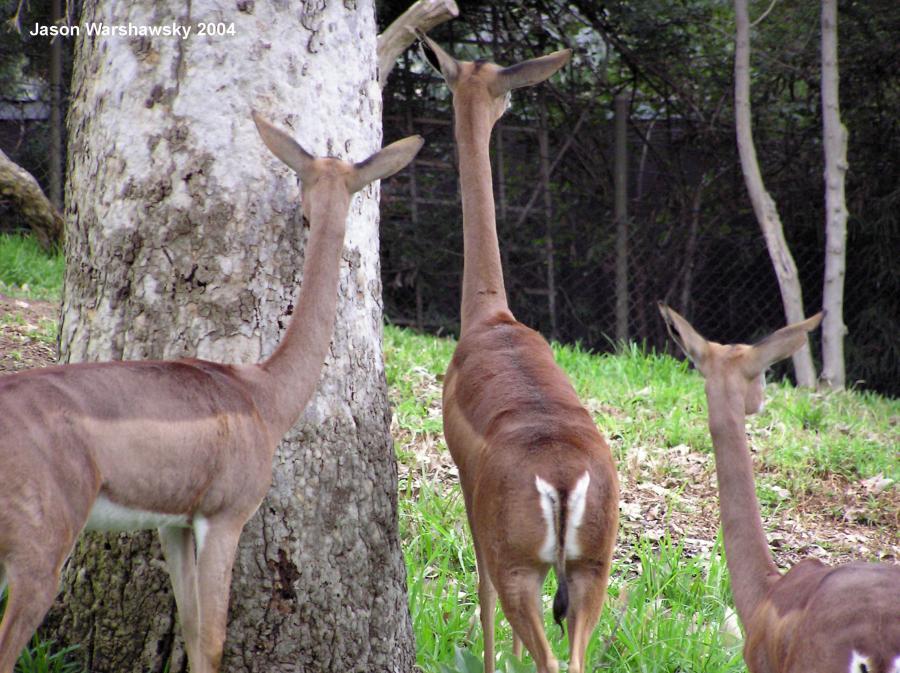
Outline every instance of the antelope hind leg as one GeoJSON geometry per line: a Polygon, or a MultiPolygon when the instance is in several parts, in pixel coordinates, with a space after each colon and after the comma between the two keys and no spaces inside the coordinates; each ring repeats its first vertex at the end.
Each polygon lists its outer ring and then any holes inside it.
{"type": "Polygon", "coordinates": [[[174,592],[178,615],[181,626],[189,661],[198,661],[201,654],[200,648],[199,591],[197,572],[196,549],[193,531],[189,528],[179,527],[166,527],[159,529],[160,540],[174,592]]]}
{"type": "Polygon", "coordinates": [[[513,570],[501,569],[496,579],[496,586],[504,612],[514,632],[522,641],[534,660],[537,668],[537,673],[558,673],[558,663],[553,654],[545,634],[542,615],[541,592],[546,571],[522,568],[513,570]]]}
{"type": "Polygon", "coordinates": [[[13,673],[16,661],[49,610],[55,598],[59,581],[59,569],[65,556],[54,567],[42,560],[38,563],[14,560],[7,560],[5,568],[5,579],[9,587],[6,606],[0,626],[0,673],[13,673]]]}
{"type": "Polygon", "coordinates": [[[569,587],[569,606],[566,617],[569,631],[569,673],[584,673],[586,647],[600,616],[606,595],[609,564],[604,564],[606,572],[577,567],[567,572],[567,579],[569,587]]]}
{"type": "Polygon", "coordinates": [[[223,651],[226,632],[229,595],[233,564],[243,523],[227,522],[211,522],[202,547],[199,552],[197,565],[199,598],[199,661],[190,661],[191,673],[216,673],[219,669],[223,651]]]}

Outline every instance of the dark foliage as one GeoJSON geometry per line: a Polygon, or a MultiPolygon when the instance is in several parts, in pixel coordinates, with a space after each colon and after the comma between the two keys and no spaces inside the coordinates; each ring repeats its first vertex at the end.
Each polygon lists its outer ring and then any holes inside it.
{"type": "MultiPolygon", "coordinates": [[[[577,52],[572,64],[546,85],[514,93],[513,105],[494,133],[494,171],[500,233],[510,300],[517,317],[549,336],[602,350],[613,347],[615,292],[615,228],[613,222],[612,113],[615,94],[629,96],[629,314],[631,338],[657,348],[669,348],[654,302],[662,298],[684,313],[711,339],[749,341],[784,324],[780,295],[760,231],[747,198],[735,148],[733,121],[733,18],[729,3],[689,0],[680,3],[578,0],[566,5],[543,0],[493,4],[468,0],[459,2],[461,17],[436,29],[433,35],[457,56],[511,63],[567,45],[577,52]],[[540,133],[547,135],[550,199],[545,201],[540,156],[540,133]]],[[[893,395],[900,393],[900,341],[895,336],[900,308],[900,116],[900,81],[895,64],[900,61],[900,6],[894,0],[843,1],[839,8],[842,118],[850,133],[847,197],[850,216],[845,299],[848,381],[893,395]]],[[[412,48],[395,68],[385,93],[385,137],[389,140],[417,131],[429,141],[414,170],[384,185],[383,274],[387,315],[393,321],[440,332],[457,331],[462,244],[450,102],[446,89],[412,48]]],[[[753,111],[757,148],[766,185],[777,202],[800,273],[808,314],[820,308],[823,272],[824,199],[819,78],[819,19],[817,3],[781,0],[753,31],[753,111]]],[[[33,81],[48,81],[49,40],[18,35],[5,22],[0,28],[0,102],[15,100],[23,74],[33,81]]],[[[47,186],[47,119],[0,121],[0,146],[47,186]]],[[[49,22],[50,0],[32,0],[25,7],[23,26],[49,22]]],[[[408,7],[409,0],[378,3],[382,28],[408,7]]],[[[14,15],[18,1],[0,0],[2,19],[14,15]]],[[[0,201],[0,225],[15,226],[15,219],[0,201]]],[[[66,82],[71,61],[71,39],[65,41],[66,82]]],[[[770,5],[757,1],[750,14],[758,18],[770,5]]],[[[77,17],[78,2],[68,5],[77,17]]]]}
{"type": "MultiPolygon", "coordinates": [[[[661,298],[682,310],[710,339],[747,342],[784,324],[780,295],[762,236],[747,198],[734,141],[733,88],[733,15],[730,5],[699,0],[680,2],[574,2],[567,4],[530,0],[520,3],[460,2],[461,17],[432,32],[453,54],[511,63],[568,45],[577,51],[571,66],[537,90],[515,91],[513,106],[495,129],[493,157],[499,228],[511,305],[518,318],[550,336],[603,350],[613,347],[615,290],[615,229],[613,221],[613,97],[621,92],[629,96],[629,317],[631,338],[657,348],[668,348],[654,305],[661,298]],[[521,127],[546,131],[551,165],[549,210],[541,188],[539,133],[521,127]],[[534,207],[524,217],[521,210],[531,199],[534,207]]],[[[844,3],[839,8],[842,117],[850,133],[847,192],[850,215],[845,299],[848,381],[896,396],[900,391],[900,346],[895,334],[900,293],[900,210],[900,118],[900,80],[893,65],[900,60],[900,4],[886,0],[844,3]]],[[[449,95],[412,48],[394,71],[385,93],[385,135],[389,140],[412,131],[424,134],[428,142],[414,173],[386,188],[383,212],[383,275],[387,313],[392,320],[434,331],[456,331],[462,247],[449,95]]],[[[824,203],[818,5],[797,1],[779,2],[753,31],[753,114],[757,148],[766,185],[777,202],[801,277],[807,314],[820,308],[824,267],[824,203]]],[[[406,1],[379,4],[384,26],[407,7],[406,1]]],[[[751,6],[751,17],[759,17],[770,3],[751,6]]]]}
{"type": "MultiPolygon", "coordinates": [[[[51,0],[0,0],[0,148],[9,158],[29,172],[39,182],[45,194],[49,194],[50,172],[50,106],[51,102],[50,77],[50,37],[29,35],[35,24],[51,25],[51,0]]],[[[73,38],[60,38],[62,49],[62,84],[60,92],[63,110],[67,107],[71,74],[73,47],[73,38]]],[[[13,206],[0,196],[0,231],[11,231],[28,228],[25,221],[13,206]]],[[[68,9],[72,17],[77,16],[80,6],[80,0],[61,1],[61,11],[68,9]]],[[[65,132],[63,119],[62,132],[64,138],[65,132]]]]}

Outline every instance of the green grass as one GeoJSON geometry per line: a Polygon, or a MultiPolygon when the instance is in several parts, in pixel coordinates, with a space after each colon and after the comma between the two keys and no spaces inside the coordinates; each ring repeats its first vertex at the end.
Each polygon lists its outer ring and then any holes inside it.
{"type": "MultiPolygon", "coordinates": [[[[41,640],[36,634],[29,645],[22,653],[15,667],[15,673],[82,673],[82,667],[75,660],[78,646],[71,646],[64,648],[57,648],[55,642],[51,640],[41,640]]],[[[0,616],[4,612],[7,590],[5,587],[0,593],[0,616]]]]}
{"type": "Polygon", "coordinates": [[[18,661],[15,668],[15,673],[81,673],[83,669],[80,664],[76,661],[78,646],[71,646],[67,648],[57,649],[54,641],[42,641],[35,635],[30,646],[23,652],[18,661]]]}
{"type": "MultiPolygon", "coordinates": [[[[477,586],[475,563],[460,493],[454,479],[421,455],[423,445],[447,454],[440,431],[440,381],[456,343],[388,326],[385,330],[386,373],[394,406],[394,433],[401,474],[400,517],[419,666],[428,673],[481,672],[482,632],[476,618],[477,586]]],[[[666,535],[656,544],[624,534],[619,536],[619,555],[612,572],[608,603],[588,650],[589,671],[600,667],[622,672],[701,671],[712,673],[745,670],[741,657],[741,638],[733,612],[720,542],[705,556],[692,556],[666,535]]],[[[823,477],[834,475],[852,481],[882,474],[897,481],[900,402],[853,391],[824,394],[796,389],[782,382],[768,385],[766,411],[748,419],[748,431],[764,465],[758,489],[767,516],[789,505],[792,497],[820,489],[823,477]]],[[[653,458],[682,445],[703,453],[711,453],[702,380],[685,362],[630,346],[617,354],[592,355],[576,347],[554,345],[554,354],[609,441],[621,467],[637,454],[653,458]]],[[[513,661],[509,625],[497,616],[498,670],[513,673],[534,669],[533,664],[513,661]]],[[[545,588],[546,626],[557,657],[566,662],[567,641],[549,621],[549,605],[556,584],[551,575],[545,588]]],[[[661,464],[654,476],[664,479],[678,468],[661,464]]]]}
{"type": "Polygon", "coordinates": [[[643,541],[633,550],[639,561],[640,574],[635,580],[622,579],[623,564],[614,565],[610,593],[612,599],[619,595],[621,607],[606,610],[589,649],[589,662],[619,671],[691,671],[713,673],[742,670],[741,637],[730,606],[729,584],[721,545],[718,541],[708,557],[687,556],[681,547],[665,536],[657,546],[643,541]]]}
{"type": "MultiPolygon", "coordinates": [[[[483,642],[478,621],[475,563],[463,503],[441,433],[441,380],[456,343],[387,326],[384,340],[387,377],[394,409],[393,433],[400,466],[400,527],[408,573],[409,600],[417,641],[419,666],[427,673],[481,673],[483,642]]],[[[588,667],[638,673],[686,671],[716,673],[744,671],[720,540],[706,554],[692,555],[666,534],[655,542],[623,529],[611,578],[607,606],[588,648],[588,667]]],[[[820,490],[822,480],[835,476],[853,482],[880,474],[899,482],[900,402],[858,392],[818,393],[775,382],[767,387],[767,410],[748,420],[748,431],[762,465],[757,490],[767,516],[789,507],[793,498],[820,490]]],[[[706,405],[701,378],[683,362],[630,345],[617,354],[592,355],[577,347],[554,345],[554,354],[607,438],[623,473],[636,463],[654,466],[639,473],[651,483],[683,479],[678,466],[656,458],[685,447],[707,454],[712,450],[706,423],[706,405]]],[[[48,257],[28,238],[0,235],[0,292],[37,299],[59,299],[64,265],[61,255],[48,257]]],[[[18,664],[19,673],[74,673],[80,669],[68,662],[72,650],[53,653],[52,644],[35,640],[18,664]]],[[[510,628],[497,610],[497,670],[516,673],[535,670],[527,657],[523,663],[512,658],[510,628]]],[[[568,642],[549,621],[549,606],[556,584],[551,572],[545,587],[547,629],[556,655],[565,665],[568,642]]],[[[31,330],[32,336],[53,343],[55,325],[50,321],[31,330]]],[[[679,507],[676,488],[669,505],[679,507]]],[[[865,504],[878,512],[878,498],[865,504]]]]}
{"type": "MultiPolygon", "coordinates": [[[[632,558],[614,564],[609,590],[610,598],[588,648],[588,661],[592,668],[603,666],[619,672],[686,671],[721,673],[743,670],[740,634],[729,605],[729,586],[721,546],[718,542],[708,557],[687,557],[681,547],[665,536],[657,546],[643,541],[633,551],[632,558]]],[[[417,641],[418,664],[424,671],[480,673],[483,636],[476,617],[477,585],[474,557],[465,524],[465,513],[458,493],[449,498],[434,487],[426,486],[401,493],[401,531],[408,571],[409,602],[417,641]]],[[[533,664],[516,662],[511,653],[512,633],[498,608],[496,645],[499,671],[534,671],[533,664]]],[[[550,602],[556,581],[548,577],[544,592],[546,627],[556,656],[563,662],[567,659],[568,641],[550,621],[550,602]]]]}
{"type": "Polygon", "coordinates": [[[751,426],[753,441],[763,449],[766,464],[787,472],[808,488],[808,482],[830,473],[853,479],[870,477],[881,474],[896,481],[900,480],[900,463],[897,459],[897,448],[900,444],[900,402],[871,393],[843,392],[818,393],[814,391],[798,389],[783,384],[769,386],[767,407],[751,426]]]}
{"type": "MultiPolygon", "coordinates": [[[[762,413],[747,419],[754,449],[762,454],[765,464],[778,469],[783,480],[794,488],[811,486],[812,482],[830,473],[852,480],[881,475],[900,482],[900,463],[896,454],[900,439],[900,402],[874,394],[848,391],[822,393],[795,388],[788,383],[777,382],[767,385],[767,405],[762,413]]],[[[592,355],[575,346],[553,345],[556,360],[566,371],[581,398],[612,445],[618,460],[638,446],[651,451],[683,445],[711,454],[712,447],[706,422],[706,401],[701,377],[685,363],[664,354],[647,353],[633,344],[617,354],[592,355]]],[[[391,388],[400,427],[411,432],[440,431],[440,419],[423,415],[429,401],[440,403],[439,388],[422,398],[416,382],[422,380],[421,372],[437,379],[444,373],[455,344],[452,340],[416,334],[388,326],[385,332],[385,352],[388,382],[391,388]]]]}
{"type": "Polygon", "coordinates": [[[58,251],[52,255],[47,255],[33,237],[14,234],[0,234],[0,292],[12,296],[24,296],[34,299],[57,300],[61,297],[64,268],[64,256],[58,251]]]}

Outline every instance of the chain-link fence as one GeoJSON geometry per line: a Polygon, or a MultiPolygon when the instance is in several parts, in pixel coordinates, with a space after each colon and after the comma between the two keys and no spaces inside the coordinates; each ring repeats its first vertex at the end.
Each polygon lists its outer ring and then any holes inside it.
{"type": "MultiPolygon", "coordinates": [[[[736,156],[723,166],[692,147],[687,128],[632,116],[628,121],[627,280],[622,288],[616,278],[617,252],[613,186],[613,122],[604,111],[567,108],[540,90],[515,93],[516,103],[494,128],[491,151],[498,229],[508,295],[515,316],[549,337],[599,350],[612,349],[621,330],[616,323],[616,295],[627,295],[627,338],[661,350],[672,348],[655,305],[660,299],[683,311],[707,336],[724,341],[749,341],[785,324],[778,286],[761,231],[750,209],[736,156]]],[[[385,140],[420,132],[426,139],[425,146],[407,173],[383,186],[382,231],[386,314],[391,321],[429,331],[457,332],[462,269],[462,226],[451,109],[445,86],[408,58],[385,93],[385,140]]],[[[804,287],[817,287],[821,278],[821,250],[793,249],[804,287]]],[[[805,298],[809,307],[818,306],[819,298],[812,293],[805,298]]]]}
{"type": "MultiPolygon", "coordinates": [[[[26,30],[19,32],[5,14],[14,7],[0,4],[0,13],[5,21],[0,28],[0,149],[11,162],[34,178],[54,208],[62,212],[66,160],[65,153],[66,141],[65,116],[68,106],[73,42],[59,38],[47,44],[47,39],[30,36],[26,30]]],[[[21,201],[21,189],[5,183],[0,191],[0,231],[26,230],[32,223],[23,215],[26,210],[21,201]]],[[[52,7],[37,3],[29,8],[40,18],[52,11],[62,11],[60,6],[52,7]]],[[[12,173],[4,174],[9,180],[12,173]]]]}
{"type": "MultiPolygon", "coordinates": [[[[617,246],[614,188],[615,139],[612,99],[584,99],[585,81],[568,89],[553,80],[538,87],[514,91],[514,105],[494,128],[491,149],[499,236],[510,305],[518,319],[552,338],[597,350],[610,350],[623,330],[616,320],[617,297],[627,297],[627,340],[673,351],[655,306],[660,299],[680,310],[708,337],[721,341],[750,341],[784,324],[781,298],[762,234],[747,199],[730,123],[710,131],[689,118],[657,114],[653,105],[634,94],[627,123],[627,245],[624,254],[617,246]],[[627,282],[618,282],[616,268],[625,261],[627,282]]],[[[384,134],[386,142],[415,132],[426,136],[426,145],[411,167],[382,186],[382,267],[386,318],[392,322],[442,334],[457,332],[463,259],[462,228],[450,92],[411,49],[396,66],[384,94],[384,134]]],[[[0,51],[0,149],[34,176],[52,201],[55,170],[63,183],[65,142],[55,154],[52,139],[65,133],[62,115],[54,117],[49,52],[6,58],[16,50],[0,51]]],[[[882,334],[893,334],[878,303],[869,310],[861,299],[876,275],[890,275],[890,267],[882,264],[871,273],[862,266],[853,245],[848,252],[846,319],[851,331],[848,349],[849,377],[888,392],[897,389],[897,360],[882,334]]],[[[808,192],[778,199],[810,314],[821,306],[824,243],[821,223],[800,210],[810,208],[808,192]]],[[[516,49],[503,43],[470,45],[463,29],[447,49],[490,54],[492,50],[516,49]]],[[[26,227],[17,210],[0,195],[0,231],[26,227]]],[[[64,52],[58,105],[67,109],[71,53],[64,52]]],[[[770,134],[758,141],[761,156],[780,139],[770,134]]],[[[519,58],[514,52],[504,62],[519,58]]]]}

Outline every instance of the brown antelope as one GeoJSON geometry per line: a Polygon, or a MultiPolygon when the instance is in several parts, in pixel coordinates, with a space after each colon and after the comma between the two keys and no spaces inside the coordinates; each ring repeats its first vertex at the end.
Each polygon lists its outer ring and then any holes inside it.
{"type": "Polygon", "coordinates": [[[754,345],[723,345],[703,339],[681,315],[661,303],[659,307],[672,337],[705,378],[710,432],[714,448],[724,542],[736,608],[746,633],[744,658],[750,673],[900,673],[900,567],[856,562],[832,568],[813,558],[803,559],[782,576],[771,557],[760,516],[745,428],[745,415],[760,412],[764,402],[764,372],[771,364],[789,357],[806,342],[806,334],[820,324],[823,313],[780,329],[754,345]]]}
{"type": "Polygon", "coordinates": [[[556,621],[567,620],[570,634],[570,672],[583,673],[585,649],[604,602],[618,520],[618,481],[609,448],[540,334],[516,321],[507,305],[496,228],[489,151],[491,129],[505,109],[511,89],[541,82],[570,60],[569,49],[505,68],[489,63],[456,61],[425,35],[420,35],[425,55],[446,80],[453,94],[463,212],[464,258],[460,339],[444,380],[443,417],[446,442],[458,469],[477,560],[485,673],[494,671],[494,614],[497,595],[514,632],[514,653],[519,656],[523,641],[541,673],[559,670],[544,632],[541,605],[542,584],[550,566],[555,566],[559,587],[552,607],[556,621]]]}
{"type": "Polygon", "coordinates": [[[158,528],[173,587],[192,672],[217,672],[223,651],[232,565],[243,524],[254,514],[270,485],[273,453],[279,441],[299,417],[315,389],[330,342],[336,311],[340,261],[350,196],[370,182],[391,175],[407,164],[421,147],[422,138],[412,137],[396,142],[356,165],[332,158],[313,158],[286,134],[253,113],[259,133],[270,150],[301,176],[302,206],[310,228],[303,279],[294,316],[281,343],[269,360],[253,365],[228,365],[194,359],[70,364],[0,376],[0,591],[7,582],[10,590],[0,629],[0,673],[12,673],[17,657],[53,602],[62,566],[81,530],[129,530],[158,528]]]}

